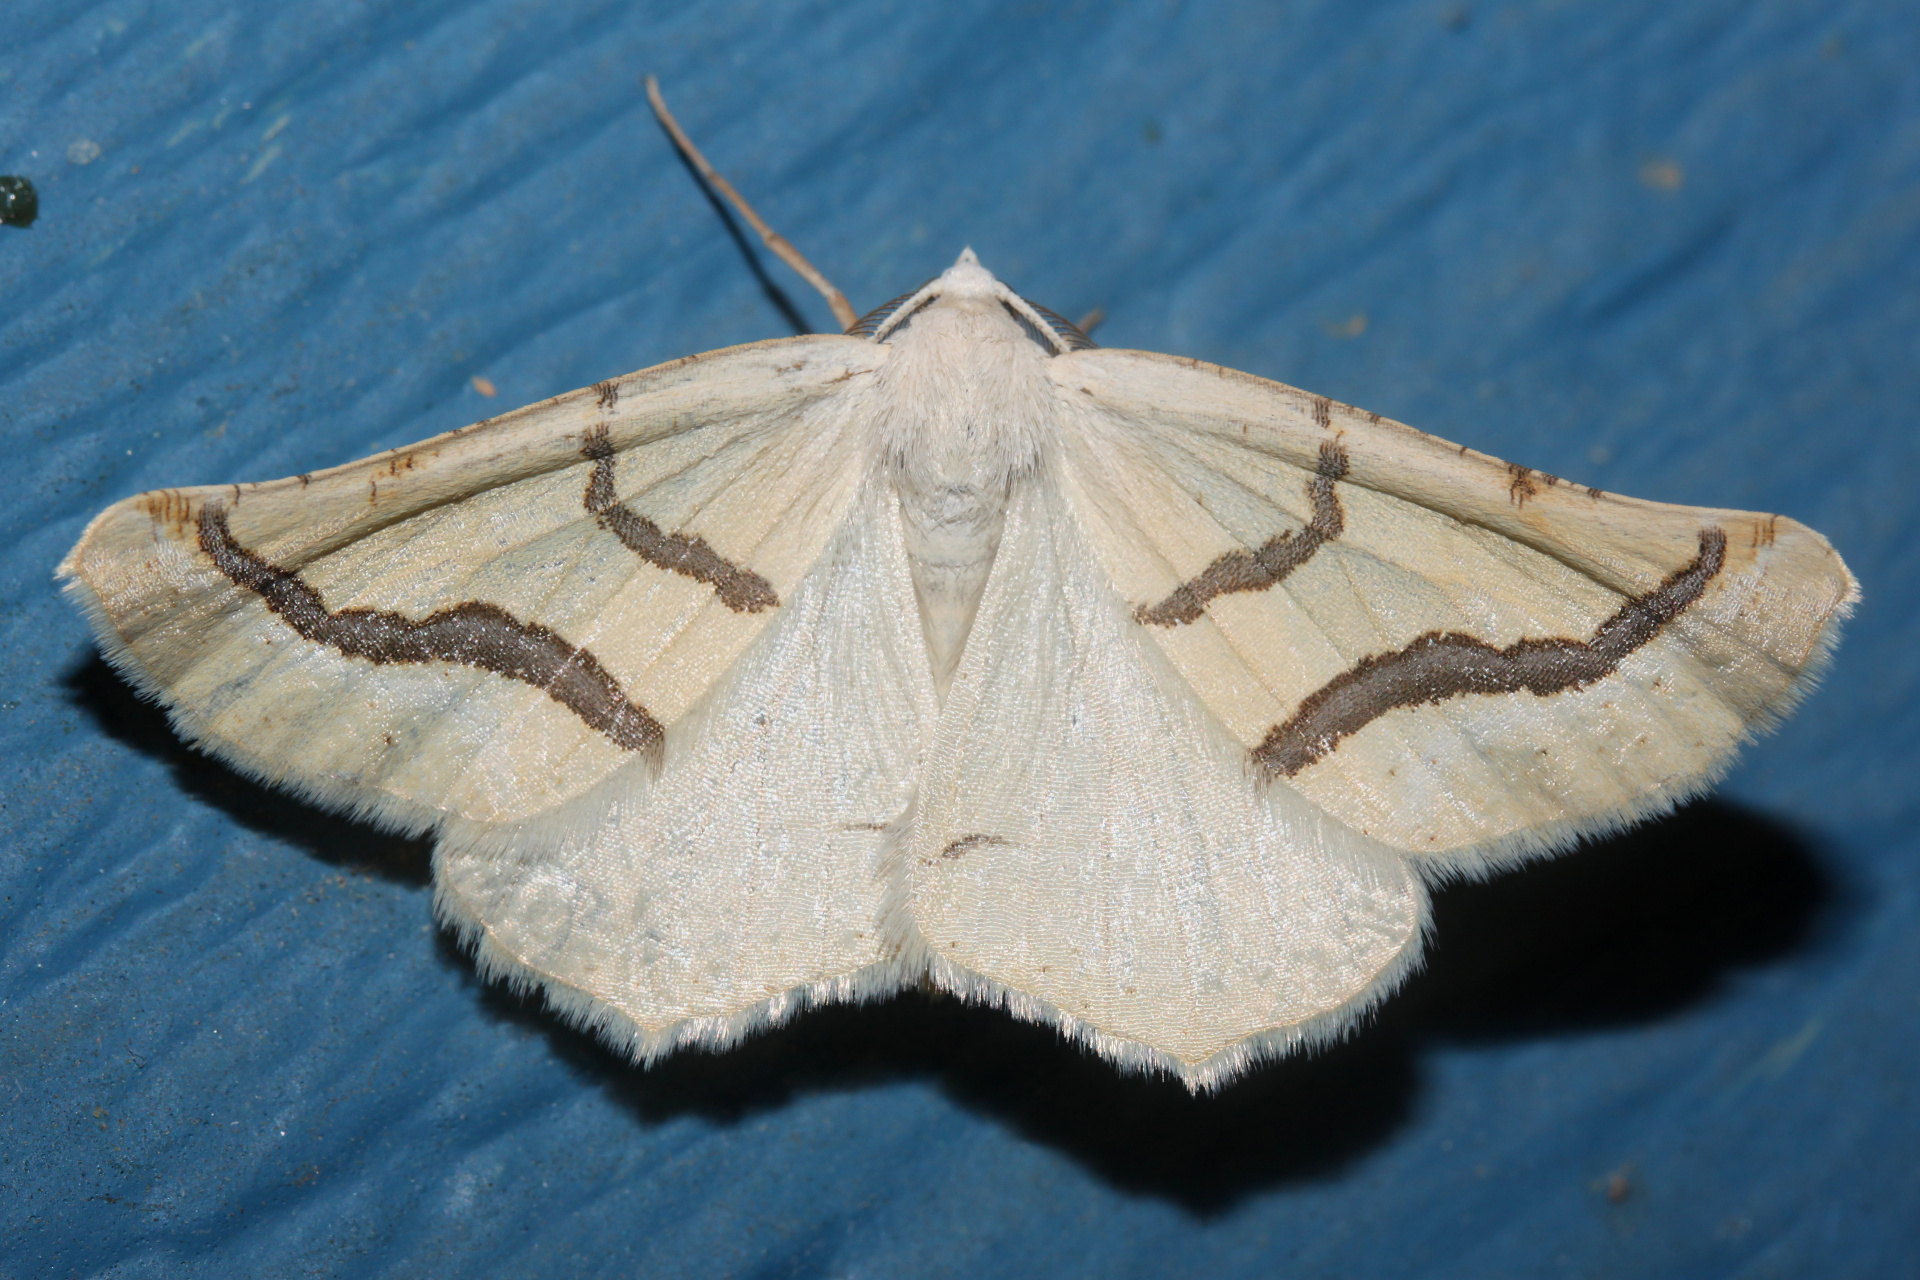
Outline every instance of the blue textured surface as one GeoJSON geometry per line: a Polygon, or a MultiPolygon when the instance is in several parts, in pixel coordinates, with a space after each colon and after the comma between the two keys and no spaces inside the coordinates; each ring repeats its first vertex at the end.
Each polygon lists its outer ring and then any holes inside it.
{"type": "MultiPolygon", "coordinates": [[[[1911,1275],[1920,1246],[1920,853],[1916,671],[1920,458],[1920,9],[1888,2],[1346,3],[1094,6],[552,4],[530,0],[231,7],[203,0],[10,0],[0,18],[0,168],[39,184],[39,224],[0,230],[4,699],[0,704],[0,1275],[1859,1276],[1911,1275]],[[95,509],[149,486],[269,478],[344,461],[625,370],[792,327],[646,113],[640,77],[652,69],[715,161],[863,307],[920,283],[967,243],[1023,293],[1068,315],[1103,305],[1102,342],[1187,353],[1293,382],[1559,475],[1650,498],[1788,512],[1832,537],[1868,592],[1825,688],[1708,801],[1626,839],[1441,899],[1434,962],[1365,1034],[1329,1054],[1264,1070],[1214,1100],[1127,1079],[1004,1017],[917,998],[813,1015],[738,1052],[640,1073],[480,982],[430,923],[423,850],[311,811],[188,753],[95,657],[50,572],[95,509]]],[[[773,263],[764,272],[813,324],[826,310],[773,263]]]]}

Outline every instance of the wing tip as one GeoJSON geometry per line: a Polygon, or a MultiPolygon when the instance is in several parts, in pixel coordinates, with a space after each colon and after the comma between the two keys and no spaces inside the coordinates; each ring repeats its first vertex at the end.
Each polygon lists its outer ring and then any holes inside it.
{"type": "Polygon", "coordinates": [[[1781,689],[1746,715],[1740,728],[1701,770],[1669,778],[1622,804],[1552,823],[1505,832],[1491,838],[1435,852],[1409,849],[1398,850],[1433,887],[1456,881],[1477,882],[1530,863],[1560,856],[1584,844],[1612,838],[1644,823],[1661,819],[1711,792],[1735,766],[1747,745],[1778,730],[1816,689],[1830,669],[1842,626],[1858,598],[1857,584],[1826,617],[1804,662],[1781,689]]]}

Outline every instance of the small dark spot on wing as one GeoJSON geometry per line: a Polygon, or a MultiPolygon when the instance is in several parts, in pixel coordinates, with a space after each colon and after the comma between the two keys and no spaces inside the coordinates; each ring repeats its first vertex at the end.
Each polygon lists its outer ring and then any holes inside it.
{"type": "Polygon", "coordinates": [[[1528,499],[1537,496],[1539,489],[1533,482],[1532,477],[1536,474],[1530,469],[1516,464],[1508,463],[1507,468],[1510,481],[1509,486],[1510,499],[1517,506],[1523,506],[1528,499]]]}
{"type": "Polygon", "coordinates": [[[950,842],[941,852],[939,856],[944,859],[956,859],[973,849],[986,846],[1005,846],[1011,843],[1002,837],[976,833],[961,837],[950,842]]]}

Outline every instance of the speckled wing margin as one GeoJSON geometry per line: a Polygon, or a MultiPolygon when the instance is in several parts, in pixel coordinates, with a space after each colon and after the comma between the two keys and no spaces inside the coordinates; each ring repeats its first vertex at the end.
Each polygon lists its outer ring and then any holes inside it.
{"type": "Polygon", "coordinates": [[[125,500],[98,516],[60,568],[110,660],[171,712],[182,734],[250,773],[324,801],[403,826],[522,820],[581,794],[623,766],[656,767],[668,732],[770,621],[838,527],[864,470],[846,399],[885,352],[838,335],[755,343],[664,364],[344,467],[268,483],[154,491],[125,500]]]}
{"type": "Polygon", "coordinates": [[[1786,517],[1661,504],[1610,495],[1472,452],[1391,421],[1279,384],[1196,361],[1149,353],[1101,349],[1062,356],[1049,369],[1076,429],[1063,431],[1063,467],[1078,520],[1139,625],[1274,786],[1292,787],[1352,828],[1396,848],[1473,869],[1668,808],[1718,777],[1742,741],[1790,709],[1816,676],[1858,589],[1840,558],[1820,535],[1786,517]]]}

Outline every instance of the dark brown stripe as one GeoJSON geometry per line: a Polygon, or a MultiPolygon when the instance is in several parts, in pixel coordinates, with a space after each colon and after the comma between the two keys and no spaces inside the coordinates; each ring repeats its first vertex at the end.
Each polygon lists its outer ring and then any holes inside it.
{"type": "Polygon", "coordinates": [[[656,566],[712,586],[723,604],[734,611],[754,613],[780,604],[772,585],[758,574],[730,563],[700,538],[666,533],[650,520],[620,503],[614,488],[614,451],[604,425],[588,432],[582,453],[596,463],[585,493],[585,507],[628,548],[656,566]]]}
{"type": "Polygon", "coordinates": [[[1465,694],[1506,694],[1526,691],[1541,697],[1584,687],[1614,672],[1624,658],[1654,638],[1666,624],[1697,600],[1724,564],[1726,536],[1720,527],[1701,529],[1696,559],[1644,595],[1630,599],[1586,641],[1563,638],[1524,639],[1500,649],[1464,632],[1428,632],[1398,651],[1369,656],[1306,697],[1288,720],[1271,728],[1253,758],[1272,773],[1290,777],[1334,750],[1339,742],[1390,710],[1444,701],[1465,694]]]}
{"type": "Polygon", "coordinates": [[[618,683],[587,649],[574,646],[541,625],[521,622],[497,605],[470,601],[453,605],[416,620],[397,613],[361,608],[328,611],[318,593],[294,572],[278,567],[243,547],[231,534],[224,508],[209,503],[199,515],[199,546],[232,582],[259,595],[270,610],[304,639],[328,645],[349,658],[364,658],[376,664],[447,662],[488,671],[538,688],[623,749],[653,753],[660,749],[664,729],[646,710],[628,700],[618,683]]]}
{"type": "Polygon", "coordinates": [[[1334,442],[1321,444],[1316,474],[1308,487],[1314,515],[1304,528],[1275,536],[1254,551],[1240,549],[1221,554],[1204,572],[1178,587],[1157,605],[1137,607],[1135,619],[1144,624],[1170,627],[1190,623],[1201,617],[1208,602],[1219,595],[1270,589],[1311,558],[1324,543],[1339,536],[1344,526],[1343,511],[1333,485],[1347,474],[1350,461],[1346,450],[1334,442]]]}

